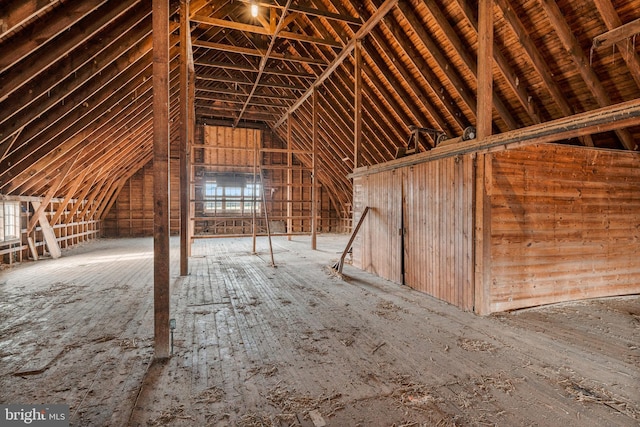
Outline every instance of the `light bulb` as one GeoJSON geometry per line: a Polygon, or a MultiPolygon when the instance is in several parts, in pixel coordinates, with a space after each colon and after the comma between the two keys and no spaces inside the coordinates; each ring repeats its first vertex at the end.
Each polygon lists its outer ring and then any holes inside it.
{"type": "Polygon", "coordinates": [[[254,18],[258,16],[258,5],[255,3],[251,3],[251,14],[254,18]]]}

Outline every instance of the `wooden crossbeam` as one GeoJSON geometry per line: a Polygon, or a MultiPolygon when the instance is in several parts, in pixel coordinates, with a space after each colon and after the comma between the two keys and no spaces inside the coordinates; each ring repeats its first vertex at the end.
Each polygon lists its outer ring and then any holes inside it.
{"type": "Polygon", "coordinates": [[[593,38],[593,48],[609,47],[627,38],[632,37],[640,32],[640,18],[635,20],[599,35],[593,38]]]}
{"type": "Polygon", "coordinates": [[[273,127],[274,130],[286,121],[289,114],[292,113],[311,96],[315,88],[321,85],[326,79],[330,77],[333,73],[351,53],[355,48],[357,40],[361,39],[371,32],[386,15],[392,9],[397,5],[398,0],[386,0],[362,27],[358,30],[354,36],[347,44],[338,55],[308,89],[276,123],[273,127]]]}

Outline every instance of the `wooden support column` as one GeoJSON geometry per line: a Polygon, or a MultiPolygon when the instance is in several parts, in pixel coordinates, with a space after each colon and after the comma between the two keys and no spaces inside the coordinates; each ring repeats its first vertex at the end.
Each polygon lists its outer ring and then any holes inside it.
{"type": "Polygon", "coordinates": [[[362,148],[362,70],[362,56],[361,54],[362,44],[361,40],[357,40],[354,51],[355,63],[354,77],[355,81],[354,90],[354,169],[355,169],[361,166],[362,148]]]}
{"type": "Polygon", "coordinates": [[[312,181],[311,196],[312,200],[311,207],[311,248],[316,251],[317,245],[317,183],[318,185],[317,176],[317,163],[318,141],[318,116],[319,112],[318,91],[317,87],[314,86],[312,100],[312,116],[313,114],[312,123],[312,181]]]}
{"type": "MultiPolygon", "coordinates": [[[[188,67],[189,71],[188,78],[188,96],[189,124],[187,154],[187,181],[189,184],[189,191],[188,200],[195,200],[195,186],[192,182],[193,178],[192,153],[193,155],[192,147],[194,146],[195,138],[196,121],[195,106],[196,79],[192,45],[191,41],[191,37],[187,38],[188,48],[188,67]]],[[[188,240],[187,255],[191,256],[192,245],[195,225],[195,221],[191,220],[191,216],[195,210],[195,203],[190,202],[189,207],[188,240]]]]}
{"type": "Polygon", "coordinates": [[[293,194],[293,173],[292,168],[293,164],[292,141],[292,115],[288,113],[287,120],[287,232],[288,234],[287,239],[292,240],[293,224],[292,216],[293,214],[292,198],[293,194]]]}
{"type": "Polygon", "coordinates": [[[184,276],[188,275],[189,264],[188,259],[189,254],[188,247],[190,243],[188,227],[190,215],[189,208],[189,182],[188,145],[190,126],[190,117],[192,113],[189,109],[189,89],[188,87],[190,46],[188,41],[190,37],[189,12],[189,0],[180,0],[180,115],[181,119],[180,124],[180,141],[179,164],[180,172],[180,275],[184,276]]]}
{"type": "MultiPolygon", "coordinates": [[[[258,151],[258,146],[257,142],[254,142],[253,163],[253,184],[254,192],[253,190],[252,209],[252,255],[257,253],[256,247],[257,227],[257,217],[256,213],[257,209],[257,203],[255,190],[257,182],[257,173],[258,151]]],[[[262,187],[262,178],[260,181],[262,187]]],[[[266,206],[263,206],[263,209],[266,209],[266,206]]]]}
{"type": "Polygon", "coordinates": [[[491,135],[492,131],[492,114],[493,80],[492,76],[493,54],[493,4],[494,0],[479,0],[478,5],[478,35],[479,39],[478,56],[477,123],[477,131],[478,139],[482,139],[491,135]]]}
{"type": "Polygon", "coordinates": [[[169,0],[153,0],[152,26],[153,30],[153,163],[154,187],[153,191],[154,203],[154,339],[155,359],[161,359],[169,357],[169,349],[170,270],[169,241],[169,0]]]}

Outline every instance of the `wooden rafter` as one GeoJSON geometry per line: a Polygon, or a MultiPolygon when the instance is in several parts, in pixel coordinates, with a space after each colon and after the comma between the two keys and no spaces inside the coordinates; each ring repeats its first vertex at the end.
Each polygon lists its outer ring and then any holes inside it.
{"type": "MultiPolygon", "coordinates": [[[[273,36],[274,32],[270,29],[258,26],[231,21],[199,15],[195,15],[190,19],[195,22],[222,28],[263,35],[273,36]]],[[[322,45],[333,47],[341,47],[340,43],[333,40],[322,39],[302,34],[294,33],[286,31],[281,31],[276,35],[281,38],[322,45]]]]}
{"type": "MultiPolygon", "coordinates": [[[[637,53],[630,49],[628,41],[621,40],[616,42],[616,45],[620,54],[626,63],[629,70],[639,89],[640,87],[640,59],[637,53]]],[[[609,30],[614,30],[623,26],[622,22],[619,16],[610,0],[593,0],[605,24],[609,30]]],[[[592,44],[596,45],[595,37],[592,44]]]]}
{"type": "MultiPolygon", "coordinates": [[[[356,41],[366,36],[384,17],[390,10],[396,6],[399,0],[386,0],[363,26],[359,29],[355,35],[343,49],[334,60],[290,109],[288,113],[292,112],[297,108],[312,94],[313,90],[324,82],[334,71],[351,53],[355,47],[356,41]]],[[[277,128],[287,119],[287,114],[284,114],[273,127],[277,128]]]]}
{"type": "MultiPolygon", "coordinates": [[[[612,104],[611,100],[606,90],[598,77],[590,66],[588,59],[569,27],[563,15],[555,1],[545,0],[539,0],[554,29],[558,35],[565,49],[572,58],[585,83],[595,98],[600,107],[605,107],[612,104]]],[[[626,129],[616,129],[616,133],[625,148],[632,150],[637,149],[638,145],[634,140],[631,134],[626,129]]]]}

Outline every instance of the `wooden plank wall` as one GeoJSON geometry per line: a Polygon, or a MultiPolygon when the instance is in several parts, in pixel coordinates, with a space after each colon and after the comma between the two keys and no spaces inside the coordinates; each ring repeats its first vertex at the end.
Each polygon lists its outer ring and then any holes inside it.
{"type": "MultiPolygon", "coordinates": [[[[129,237],[152,236],[153,230],[153,163],[151,161],[128,179],[120,192],[116,200],[103,222],[103,231],[105,236],[114,237],[129,237]]],[[[170,231],[173,236],[179,234],[179,217],[180,213],[179,196],[179,159],[171,158],[170,163],[170,231]]]]}
{"type": "Polygon", "coordinates": [[[487,155],[485,188],[490,209],[484,209],[491,216],[485,223],[491,226],[484,230],[484,238],[490,237],[490,265],[483,265],[489,272],[487,299],[478,310],[483,313],[501,311],[550,303],[587,298],[640,293],[640,258],[637,253],[640,243],[640,157],[637,153],[591,149],[559,145],[542,144],[487,155]]]}
{"type": "Polygon", "coordinates": [[[404,169],[405,222],[405,283],[409,286],[469,311],[474,309],[473,223],[473,189],[474,161],[471,155],[453,157],[409,167],[404,169]]]}
{"type": "MultiPolygon", "coordinates": [[[[202,185],[199,176],[203,171],[253,173],[254,138],[262,138],[264,148],[283,148],[284,144],[271,133],[253,129],[236,129],[199,125],[196,130],[194,147],[192,152],[194,184],[191,206],[195,218],[203,218],[202,204],[194,200],[200,199],[202,185]]],[[[294,155],[292,189],[292,202],[287,201],[287,163],[286,152],[265,152],[260,155],[264,170],[266,193],[270,221],[286,222],[288,203],[292,203],[293,233],[309,233],[311,224],[311,173],[294,155]]],[[[103,228],[105,236],[150,236],[153,229],[153,202],[150,190],[153,184],[152,167],[151,162],[127,181],[104,221],[103,228]]],[[[251,234],[251,217],[244,220],[195,221],[194,235],[221,233],[234,234],[251,234]]],[[[340,231],[341,222],[337,210],[332,204],[325,188],[320,191],[320,208],[319,231],[326,232],[340,231]]],[[[179,234],[179,192],[178,161],[174,154],[175,150],[172,143],[171,176],[171,234],[179,234]]],[[[264,230],[263,219],[259,218],[258,225],[264,230]]]]}

